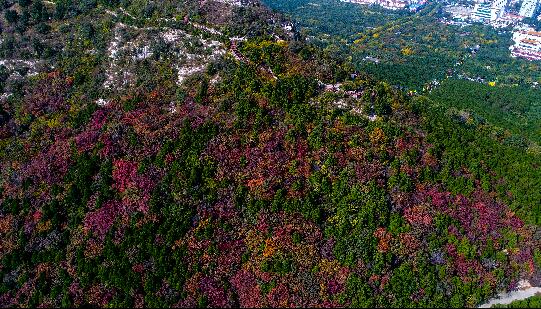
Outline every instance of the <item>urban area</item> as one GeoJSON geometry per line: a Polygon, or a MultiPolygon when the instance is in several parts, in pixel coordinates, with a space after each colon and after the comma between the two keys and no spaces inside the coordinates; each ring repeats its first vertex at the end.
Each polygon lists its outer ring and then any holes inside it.
{"type": "MultiPolygon", "coordinates": [[[[447,18],[442,18],[442,22],[451,25],[465,26],[477,23],[481,23],[490,25],[496,28],[504,28],[503,31],[507,28],[513,32],[513,45],[509,47],[511,57],[520,57],[529,60],[541,60],[541,33],[535,26],[541,24],[541,17],[540,12],[541,4],[541,0],[496,0],[492,1],[488,0],[481,0],[468,2],[460,1],[453,1],[445,7],[444,11],[449,14],[447,18]]],[[[340,0],[344,2],[369,5],[378,5],[384,8],[392,10],[400,10],[407,9],[415,13],[427,3],[427,0],[340,0]]]]}

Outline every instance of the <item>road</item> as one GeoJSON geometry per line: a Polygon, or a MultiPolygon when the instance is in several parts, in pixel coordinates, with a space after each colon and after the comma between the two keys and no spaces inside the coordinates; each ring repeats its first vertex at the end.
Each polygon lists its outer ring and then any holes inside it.
{"type": "Polygon", "coordinates": [[[524,280],[519,282],[518,289],[507,293],[503,293],[499,294],[497,298],[493,298],[483,305],[479,306],[479,308],[489,308],[497,304],[505,305],[517,300],[523,300],[527,298],[531,297],[537,294],[541,294],[541,287],[532,287],[528,281],[524,280]]]}

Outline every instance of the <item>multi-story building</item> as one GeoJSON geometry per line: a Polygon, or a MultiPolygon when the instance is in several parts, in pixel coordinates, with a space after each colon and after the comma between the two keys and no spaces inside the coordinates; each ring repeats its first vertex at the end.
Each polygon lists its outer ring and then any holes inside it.
{"type": "Polygon", "coordinates": [[[521,29],[518,29],[513,32],[513,41],[516,43],[510,47],[512,57],[519,57],[524,58],[530,60],[541,60],[541,32],[536,31],[532,28],[525,28],[521,29]]]}
{"type": "Polygon", "coordinates": [[[346,2],[358,4],[370,5],[371,4],[377,4],[378,1],[376,0],[341,0],[341,2],[346,2]]]}
{"type": "Polygon", "coordinates": [[[490,24],[496,28],[503,28],[516,25],[520,23],[522,21],[523,17],[516,14],[510,13],[505,13],[504,15],[499,18],[495,21],[494,21],[490,24]]]}
{"type": "Polygon", "coordinates": [[[473,7],[460,6],[456,5],[448,6],[444,7],[444,11],[452,16],[452,20],[457,21],[464,22],[470,19],[472,15],[473,11],[473,7]]]}
{"type": "Polygon", "coordinates": [[[530,18],[533,17],[537,10],[540,0],[524,0],[522,3],[519,13],[521,16],[530,18]]]}
{"type": "Polygon", "coordinates": [[[493,21],[503,16],[505,12],[507,6],[510,0],[494,0],[491,5],[491,21],[493,21]]]}
{"type": "Polygon", "coordinates": [[[489,1],[481,1],[477,3],[474,8],[473,12],[471,16],[473,20],[483,22],[494,21],[503,17],[506,11],[506,9],[510,0],[495,0],[491,2],[489,1]]]}
{"type": "Polygon", "coordinates": [[[378,1],[381,6],[387,9],[395,10],[407,8],[406,7],[410,4],[406,1],[402,0],[382,0],[378,1]]]}
{"type": "Polygon", "coordinates": [[[396,10],[410,8],[410,10],[415,11],[419,10],[427,1],[425,0],[341,0],[339,1],[359,4],[370,5],[375,4],[387,9],[396,10]]]}
{"type": "Polygon", "coordinates": [[[491,12],[491,4],[488,2],[480,2],[475,5],[472,15],[472,19],[476,21],[479,21],[484,22],[490,20],[492,15],[491,12]]]}

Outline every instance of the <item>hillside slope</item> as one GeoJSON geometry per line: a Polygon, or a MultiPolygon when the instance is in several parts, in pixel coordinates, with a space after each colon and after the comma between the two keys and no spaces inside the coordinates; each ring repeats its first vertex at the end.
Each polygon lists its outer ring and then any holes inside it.
{"type": "MultiPolygon", "coordinates": [[[[34,59],[28,37],[37,37],[57,51],[42,59],[43,68],[29,74],[13,73],[21,68],[7,67],[0,112],[0,306],[200,307],[448,307],[475,306],[502,290],[510,290],[523,278],[539,284],[541,262],[539,221],[541,162],[539,154],[499,143],[488,125],[449,114],[424,96],[411,97],[362,73],[355,76],[348,66],[297,40],[286,19],[253,2],[209,1],[189,5],[168,1],[142,6],[140,1],[90,1],[87,8],[69,1],[44,2],[47,17],[21,30],[20,19],[5,29],[2,40],[15,42],[7,59],[34,59]],[[50,29],[43,35],[31,35],[39,27],[50,29]]],[[[21,11],[20,3],[5,2],[9,10],[21,11]]]]}

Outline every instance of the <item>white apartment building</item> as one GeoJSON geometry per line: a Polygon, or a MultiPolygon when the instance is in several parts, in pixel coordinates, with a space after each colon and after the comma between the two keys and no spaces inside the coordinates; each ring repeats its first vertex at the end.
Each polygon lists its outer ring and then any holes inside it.
{"type": "Polygon", "coordinates": [[[534,28],[525,28],[521,29],[518,29],[513,32],[513,41],[516,43],[510,47],[512,57],[519,57],[524,58],[530,60],[541,60],[541,32],[534,31],[534,28]]]}
{"type": "MultiPolygon", "coordinates": [[[[505,12],[505,10],[510,0],[495,0],[492,2],[491,9],[491,18],[489,18],[493,21],[503,16],[505,12]]],[[[539,0],[535,0],[533,1],[537,1],[539,0]]],[[[529,0],[524,0],[527,1],[529,0]]]]}
{"type": "Polygon", "coordinates": [[[537,8],[539,4],[540,0],[524,0],[522,3],[519,13],[521,16],[530,18],[533,17],[536,12],[537,8]]]}
{"type": "Polygon", "coordinates": [[[472,13],[472,19],[474,20],[483,22],[491,19],[491,7],[490,3],[489,3],[480,2],[476,4],[472,13]]]}

